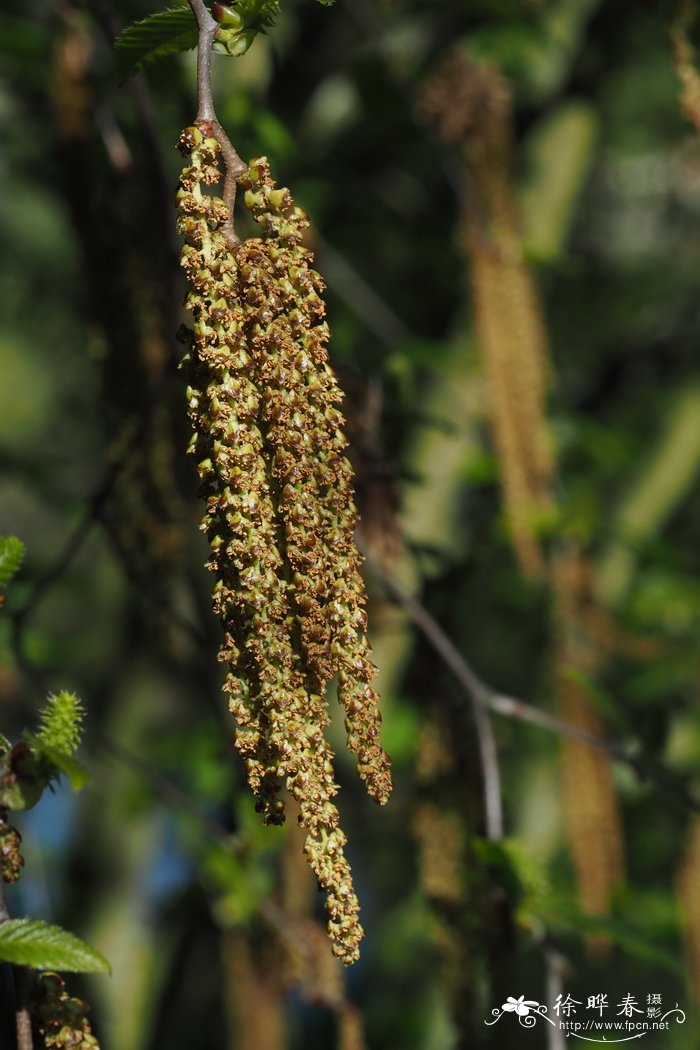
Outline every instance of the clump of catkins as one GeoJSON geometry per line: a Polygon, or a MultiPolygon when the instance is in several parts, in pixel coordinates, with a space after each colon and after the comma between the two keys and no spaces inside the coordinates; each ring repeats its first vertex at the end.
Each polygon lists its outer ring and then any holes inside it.
{"type": "Polygon", "coordinates": [[[208,565],[215,577],[213,604],[225,632],[219,658],[228,668],[225,686],[237,724],[236,745],[245,760],[249,784],[267,824],[285,820],[280,788],[287,787],[300,806],[300,823],[306,830],[305,853],[326,895],[333,952],[347,964],[357,960],[362,931],[337,808],[332,801],[338,789],[324,729],[329,720],[325,691],[336,675],[339,698],[345,709],[348,743],[370,795],[383,805],[392,789],[389,759],[378,742],[380,720],[366,635],[365,595],[354,538],[356,515],[337,381],[327,362],[322,283],[301,240],[309,219],[293,202],[288,190],[275,188],[265,159],[254,160],[238,182],[246,205],[263,232],[232,249],[222,229],[228,217],[228,206],[205,188],[219,182],[218,144],[204,124],[184,130],[179,147],[188,159],[178,192],[179,228],[185,240],[181,258],[191,286],[187,304],[195,319],[187,358],[189,415],[194,430],[190,450],[196,455],[206,509],[202,524],[212,549],[208,565]]]}
{"type": "Polygon", "coordinates": [[[11,884],[19,880],[24,863],[24,859],[20,852],[22,839],[20,833],[0,815],[0,876],[3,882],[11,884]]]}
{"type": "Polygon", "coordinates": [[[87,1003],[68,994],[64,980],[56,973],[46,972],[36,976],[31,995],[31,1011],[36,1027],[43,1038],[45,1047],[57,1050],[100,1050],[100,1044],[94,1035],[86,1015],[89,1009],[87,1003]]]}

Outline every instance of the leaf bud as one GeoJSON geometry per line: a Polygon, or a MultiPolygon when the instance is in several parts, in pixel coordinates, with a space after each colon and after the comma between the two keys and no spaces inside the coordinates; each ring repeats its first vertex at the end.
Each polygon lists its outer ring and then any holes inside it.
{"type": "Polygon", "coordinates": [[[211,5],[211,15],[218,24],[231,28],[239,29],[243,24],[243,19],[239,11],[232,7],[216,1],[211,5]]]}

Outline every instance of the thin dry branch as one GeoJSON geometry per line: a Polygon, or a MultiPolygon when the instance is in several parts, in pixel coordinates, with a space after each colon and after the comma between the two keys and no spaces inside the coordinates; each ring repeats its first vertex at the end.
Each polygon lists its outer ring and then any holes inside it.
{"type": "Polygon", "coordinates": [[[700,813],[700,800],[678,777],[661,765],[651,763],[623,745],[586,732],[523,701],[498,692],[482,680],[468,663],[426,608],[415,598],[405,591],[376,563],[368,558],[368,563],[381,580],[388,594],[405,609],[410,618],[433,647],[476,706],[483,710],[489,710],[505,717],[532,724],[560,736],[564,736],[607,754],[616,761],[632,769],[640,781],[655,784],[689,809],[700,813]]]}
{"type": "Polygon", "coordinates": [[[212,47],[219,27],[202,0],[188,0],[197,23],[199,34],[197,56],[197,115],[195,121],[205,135],[215,138],[219,144],[225,167],[225,177],[222,196],[229,213],[228,220],[222,225],[221,230],[229,245],[233,251],[240,243],[240,238],[236,235],[234,227],[234,210],[237,184],[236,180],[247,168],[230,141],[216,115],[213,98],[211,69],[212,47]]]}
{"type": "MultiPolygon", "coordinates": [[[[15,1021],[17,1044],[17,1050],[33,1050],[33,1039],[30,1013],[29,1008],[29,995],[31,988],[31,976],[26,967],[18,966],[12,966],[15,995],[15,1021]]],[[[6,904],[4,884],[0,877],[0,924],[10,920],[10,915],[6,904]]]]}

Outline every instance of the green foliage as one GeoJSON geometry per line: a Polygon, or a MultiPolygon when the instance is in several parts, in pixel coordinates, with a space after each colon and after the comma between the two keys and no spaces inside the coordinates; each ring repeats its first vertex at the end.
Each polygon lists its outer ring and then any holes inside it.
{"type": "MultiPolygon", "coordinates": [[[[198,45],[198,31],[190,5],[184,4],[151,15],[127,27],[115,41],[118,75],[123,79],[147,65],[167,56],[193,49],[198,45]]],[[[272,26],[279,11],[279,0],[239,0],[235,5],[213,4],[211,13],[219,25],[212,50],[234,57],[244,54],[250,47],[257,34],[266,32],[272,26]]]]}
{"type": "MultiPolygon", "coordinates": [[[[700,758],[700,716],[697,702],[700,492],[696,477],[643,542],[620,535],[620,516],[636,477],[644,480],[678,392],[698,384],[698,141],[680,116],[664,11],[657,5],[595,5],[585,0],[443,0],[433,3],[373,3],[371,21],[326,17],[309,3],[285,3],[273,55],[261,40],[238,68],[215,62],[219,117],[243,156],[270,152],[313,220],[318,269],[328,281],[332,363],[349,365],[347,411],[367,478],[362,517],[377,529],[392,528],[391,504],[403,501],[402,529],[410,555],[393,566],[490,686],[553,711],[551,601],[518,578],[498,518],[498,460],[483,417],[488,393],[475,362],[473,315],[456,198],[464,193],[461,156],[415,118],[422,85],[454,42],[512,74],[515,104],[513,167],[526,183],[529,214],[542,222],[571,150],[554,148],[530,178],[528,143],[576,99],[597,116],[598,132],[554,255],[536,278],[545,303],[554,361],[550,400],[566,532],[581,544],[594,587],[608,546],[627,569],[629,588],[608,613],[625,632],[643,631],[659,644],[658,654],[606,653],[595,671],[572,670],[574,683],[632,755],[649,755],[692,783],[700,758]]],[[[293,823],[259,843],[255,822],[231,803],[239,770],[214,707],[213,634],[204,606],[201,554],[189,531],[170,569],[154,557],[143,537],[170,538],[165,502],[150,473],[142,487],[129,466],[130,488],[112,492],[89,542],[51,587],[45,605],[19,625],[25,658],[97,701],[89,724],[130,751],[134,762],[102,762],[95,789],[78,799],[77,830],[42,852],[52,870],[30,870],[62,904],[61,923],[130,965],[116,967],[94,1010],[107,1045],[216,1050],[241,1038],[223,1027],[235,988],[217,940],[231,921],[247,923],[270,897],[281,902],[283,835],[298,833],[293,823]],[[90,908],[84,904],[85,846],[89,847],[90,908]],[[162,988],[178,989],[160,1011],[162,988]]],[[[125,421],[143,418],[139,391],[152,383],[169,432],[152,457],[185,522],[195,519],[194,491],[180,460],[181,391],[142,372],[141,350],[181,321],[167,316],[163,256],[172,227],[170,202],[128,92],[115,93],[108,70],[98,68],[104,30],[91,5],[67,4],[78,24],[52,17],[49,5],[8,0],[0,17],[0,54],[9,73],[0,89],[7,191],[1,204],[0,290],[11,339],[0,346],[1,531],[18,533],[39,556],[41,576],[87,506],[80,498],[109,471],[108,443],[125,421]],[[62,152],[56,106],[84,95],[82,136],[62,152]],[[134,164],[117,173],[104,120],[114,107],[134,164]],[[94,55],[82,85],[55,64],[65,46],[94,55]],[[168,456],[175,458],[177,485],[167,483],[168,456]]],[[[449,723],[459,761],[448,783],[468,840],[482,821],[478,757],[458,686],[376,585],[371,617],[384,684],[386,734],[400,781],[396,806],[367,815],[350,786],[343,791],[370,937],[360,980],[368,1046],[511,1045],[499,1025],[487,1030],[494,976],[506,969],[521,992],[542,999],[541,935],[567,957],[567,987],[618,992],[658,990],[689,1004],[667,957],[681,958],[689,924],[674,889],[690,848],[693,815],[663,801],[664,789],[619,766],[614,772],[624,830],[630,908],[615,900],[613,926],[571,908],[575,892],[557,776],[559,741],[537,729],[494,715],[507,832],[526,845],[541,870],[533,872],[507,845],[476,847],[470,903],[459,916],[475,930],[449,969],[419,880],[411,818],[425,702],[460,710],[449,723]],[[616,945],[608,960],[587,955],[586,941],[598,933],[616,945]],[[432,996],[458,1032],[438,1036],[432,996]],[[495,885],[498,915],[489,917],[495,885]]],[[[149,79],[155,132],[174,178],[170,143],[193,105],[193,81],[164,62],[149,79]]],[[[0,684],[9,752],[30,701],[15,668],[11,617],[0,616],[0,684]]],[[[119,9],[128,22],[173,7],[195,47],[195,21],[180,0],[131,0],[119,9]]],[[[288,1041],[312,1050],[331,1045],[313,1012],[295,1008],[288,1041]]],[[[36,787],[24,756],[17,790],[23,803],[36,787]]],[[[674,1050],[693,1043],[689,1025],[661,1040],[674,1050]]],[[[126,48],[119,63],[139,65],[139,49],[126,48]]],[[[38,765],[64,761],[45,748],[38,765]]],[[[0,1010],[0,1046],[11,1044],[0,1010]]]]}
{"type": "Polygon", "coordinates": [[[258,33],[265,33],[272,26],[279,11],[279,0],[238,0],[234,7],[217,3],[212,4],[212,15],[220,24],[213,46],[214,51],[236,57],[242,55],[248,50],[258,33]]]}
{"type": "Polygon", "coordinates": [[[682,976],[684,972],[682,964],[677,957],[659,947],[648,931],[639,929],[626,920],[616,917],[593,916],[585,913],[572,902],[557,896],[551,896],[545,901],[540,901],[540,917],[546,926],[555,936],[572,935],[580,937],[601,935],[613,945],[624,951],[626,954],[645,961],[676,975],[682,976]]]}
{"type": "Polygon", "coordinates": [[[18,811],[32,809],[40,799],[51,778],[51,774],[41,775],[36,755],[26,743],[21,742],[2,755],[0,763],[0,809],[18,811]]]}
{"type": "Polygon", "coordinates": [[[48,924],[40,920],[16,919],[0,924],[0,961],[42,969],[89,973],[111,973],[110,965],[101,954],[74,935],[57,926],[48,924]]]}
{"type": "Polygon", "coordinates": [[[3,736],[0,741],[5,750],[0,757],[0,807],[11,810],[24,810],[33,808],[39,801],[45,789],[62,774],[66,775],[73,789],[79,791],[91,778],[83,765],[73,757],[80,743],[82,721],[84,714],[80,701],[74,694],[62,691],[49,697],[47,703],[40,713],[40,726],[36,734],[25,731],[23,740],[14,746],[3,736]]]}
{"type": "Polygon", "coordinates": [[[0,592],[5,589],[7,585],[18,570],[24,558],[25,552],[25,545],[15,536],[0,537],[0,592]]]}
{"type": "Polygon", "coordinates": [[[526,928],[531,928],[539,903],[549,895],[550,887],[544,870],[522,841],[515,838],[505,838],[498,841],[475,837],[471,840],[474,852],[481,863],[492,870],[495,880],[507,894],[513,905],[515,913],[521,925],[526,928]]]}
{"type": "Polygon", "coordinates": [[[215,19],[221,24],[241,31],[266,32],[274,23],[275,18],[279,12],[279,0],[240,0],[231,6],[220,4],[212,4],[212,13],[215,19]]]}
{"type": "Polygon", "coordinates": [[[42,746],[40,750],[42,755],[52,768],[50,779],[56,779],[61,773],[67,777],[71,788],[75,791],[79,791],[91,781],[91,775],[84,765],[73,757],[48,746],[42,746]]]}
{"type": "Polygon", "coordinates": [[[147,65],[169,55],[191,50],[197,46],[198,35],[197,28],[191,9],[186,5],[158,12],[126,28],[116,40],[115,45],[117,56],[117,71],[122,80],[147,65]]]}

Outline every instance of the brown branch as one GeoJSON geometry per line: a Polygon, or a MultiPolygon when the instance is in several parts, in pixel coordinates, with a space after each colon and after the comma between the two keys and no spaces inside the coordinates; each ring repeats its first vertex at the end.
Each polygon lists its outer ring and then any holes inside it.
{"type": "MultiPolygon", "coordinates": [[[[546,986],[548,1003],[556,1003],[558,996],[564,995],[564,979],[568,975],[569,967],[568,961],[551,942],[545,934],[544,938],[538,938],[546,966],[546,986]]],[[[548,1050],[565,1050],[566,1046],[565,1035],[559,1027],[548,1026],[547,1030],[548,1044],[548,1050]]]]}
{"type": "Polygon", "coordinates": [[[236,235],[234,227],[234,211],[237,183],[237,177],[247,170],[247,166],[241,159],[216,116],[213,98],[211,68],[212,46],[218,32],[218,26],[202,0],[188,0],[197,23],[199,33],[197,57],[197,114],[195,122],[206,136],[215,138],[220,147],[225,167],[225,176],[222,196],[229,213],[228,218],[221,228],[231,250],[235,250],[240,243],[240,238],[236,235]]]}
{"type": "Polygon", "coordinates": [[[376,562],[367,558],[368,564],[379,577],[389,595],[406,610],[407,614],[443,660],[475,705],[506,717],[529,723],[607,754],[616,761],[631,768],[641,781],[653,783],[662,788],[689,809],[700,813],[700,799],[676,776],[664,767],[639,757],[625,746],[587,732],[521,700],[499,693],[482,680],[467,662],[427,609],[415,598],[403,590],[376,562]]]}
{"type": "MultiPolygon", "coordinates": [[[[30,972],[26,967],[12,965],[15,993],[15,1020],[17,1043],[17,1050],[33,1050],[33,1039],[31,1021],[29,1009],[29,995],[32,983],[32,978],[30,972]]],[[[0,877],[0,924],[10,920],[10,915],[6,904],[4,882],[0,877]]]]}
{"type": "Polygon", "coordinates": [[[12,966],[13,971],[15,992],[15,1016],[17,1040],[17,1050],[33,1050],[33,1039],[29,1000],[33,979],[29,970],[22,966],[12,966]]]}
{"type": "Polygon", "coordinates": [[[379,574],[386,588],[399,604],[403,605],[410,617],[422,631],[447,665],[464,686],[472,702],[472,709],[481,763],[484,803],[484,819],[486,838],[493,840],[501,839],[504,834],[503,804],[500,772],[497,749],[490,719],[488,713],[487,688],[469,667],[436,622],[418,601],[405,591],[370,557],[364,552],[368,565],[379,574]]]}
{"type": "Polygon", "coordinates": [[[103,476],[94,489],[78,522],[66,539],[58,554],[42,576],[38,578],[24,604],[11,615],[13,653],[22,672],[39,687],[44,688],[24,652],[24,633],[27,622],[57,582],[65,573],[78,555],[100,517],[101,513],[117,482],[142,438],[148,422],[149,412],[138,424],[134,425],[131,434],[125,438],[123,449],[108,465],[103,476]]]}

